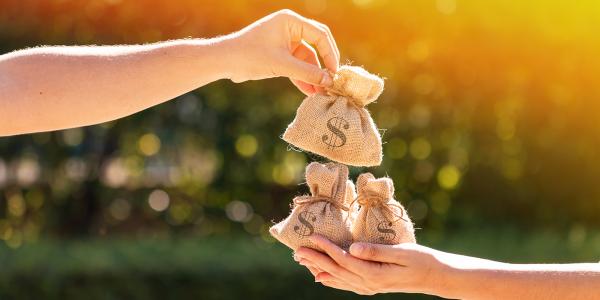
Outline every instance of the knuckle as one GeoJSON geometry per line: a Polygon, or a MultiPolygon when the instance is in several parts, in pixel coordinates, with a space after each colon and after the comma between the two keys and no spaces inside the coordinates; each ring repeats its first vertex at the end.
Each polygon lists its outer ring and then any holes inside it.
{"type": "Polygon", "coordinates": [[[324,74],[318,69],[314,69],[316,70],[311,70],[309,73],[309,75],[311,79],[314,83],[319,83],[322,81],[324,74]]]}
{"type": "Polygon", "coordinates": [[[327,38],[328,36],[328,31],[324,28],[320,26],[316,26],[318,27],[316,29],[318,33],[321,37],[322,38],[327,38]]]}
{"type": "Polygon", "coordinates": [[[279,16],[290,17],[294,17],[298,16],[298,14],[292,10],[290,9],[282,9],[275,14],[279,16]]]}
{"type": "Polygon", "coordinates": [[[320,49],[325,49],[322,51],[328,51],[324,54],[330,54],[330,52],[334,49],[331,49],[332,46],[326,36],[323,35],[318,41],[317,39],[317,44],[316,46],[320,49]]]}
{"type": "Polygon", "coordinates": [[[334,59],[335,59],[335,58],[334,54],[329,51],[329,52],[322,53],[321,56],[324,59],[322,60],[334,59]]]}

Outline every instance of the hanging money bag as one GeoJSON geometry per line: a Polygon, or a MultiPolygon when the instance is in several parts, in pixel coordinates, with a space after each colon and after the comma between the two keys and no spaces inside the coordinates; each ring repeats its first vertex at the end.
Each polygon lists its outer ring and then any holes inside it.
{"type": "Polygon", "coordinates": [[[327,89],[327,94],[315,94],[304,99],[297,111],[296,117],[288,126],[283,136],[284,140],[294,146],[306,151],[312,152],[334,161],[353,166],[377,166],[381,164],[382,158],[382,146],[381,137],[375,124],[369,112],[365,109],[366,105],[376,100],[382,92],[384,84],[382,78],[369,73],[361,67],[353,66],[341,66],[333,77],[333,86],[327,89]]]}
{"type": "Polygon", "coordinates": [[[308,237],[315,233],[327,238],[342,248],[348,249],[352,241],[348,220],[347,203],[346,197],[352,197],[354,193],[352,184],[348,179],[348,168],[344,165],[332,163],[322,164],[313,161],[306,168],[306,181],[312,195],[299,196],[293,199],[293,208],[291,214],[284,220],[270,228],[271,235],[284,244],[294,250],[302,246],[313,248],[318,250],[317,246],[310,242],[308,237]],[[349,187],[353,191],[348,191],[349,187]]]}
{"type": "Polygon", "coordinates": [[[357,189],[358,195],[355,201],[359,204],[359,209],[351,229],[354,242],[362,242],[382,244],[394,244],[410,242],[414,243],[416,242],[413,225],[404,208],[399,202],[394,199],[394,188],[393,181],[389,178],[385,177],[376,179],[371,173],[364,173],[358,176],[357,185],[357,189]]]}

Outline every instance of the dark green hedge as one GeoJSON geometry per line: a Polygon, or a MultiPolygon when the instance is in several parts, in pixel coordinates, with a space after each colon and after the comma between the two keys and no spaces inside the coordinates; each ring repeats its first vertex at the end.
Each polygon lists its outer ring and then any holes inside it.
{"type": "MultiPolygon", "coordinates": [[[[330,289],[313,282],[311,274],[292,260],[291,251],[284,246],[244,236],[216,239],[201,239],[189,237],[173,239],[124,239],[72,241],[45,241],[34,244],[27,244],[17,250],[0,247],[0,299],[218,299],[355,299],[360,297],[351,293],[330,289]]],[[[600,257],[600,234],[594,232],[588,233],[581,239],[575,240],[567,234],[548,232],[523,233],[511,230],[480,230],[463,232],[442,237],[421,235],[421,243],[443,250],[512,262],[569,262],[598,261],[600,257]]],[[[373,299],[434,299],[425,295],[378,295],[373,299]]]]}

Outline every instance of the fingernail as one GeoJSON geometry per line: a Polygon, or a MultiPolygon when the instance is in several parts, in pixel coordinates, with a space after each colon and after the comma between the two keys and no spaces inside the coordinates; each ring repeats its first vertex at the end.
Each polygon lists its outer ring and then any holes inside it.
{"type": "Polygon", "coordinates": [[[364,246],[362,244],[354,243],[356,244],[352,244],[349,250],[350,250],[350,252],[355,254],[359,254],[364,250],[364,246]]]}
{"type": "Polygon", "coordinates": [[[295,254],[294,253],[293,258],[296,262],[299,262],[300,260],[299,256],[295,254]]]}
{"type": "Polygon", "coordinates": [[[333,83],[333,81],[329,73],[325,72],[324,71],[320,84],[323,86],[331,86],[333,83]]]}
{"type": "Polygon", "coordinates": [[[321,281],[316,278],[315,279],[315,283],[320,283],[321,281]]]}

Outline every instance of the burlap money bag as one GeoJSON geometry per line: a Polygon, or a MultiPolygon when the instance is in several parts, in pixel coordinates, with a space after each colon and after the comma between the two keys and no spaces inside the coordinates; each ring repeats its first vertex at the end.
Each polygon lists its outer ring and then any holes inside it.
{"type": "Polygon", "coordinates": [[[318,234],[328,238],[337,245],[345,249],[349,247],[352,241],[345,202],[346,190],[348,182],[348,168],[344,165],[332,163],[324,164],[313,162],[306,167],[306,181],[312,195],[299,196],[293,199],[293,206],[291,214],[285,219],[270,228],[271,235],[287,246],[295,250],[300,246],[304,246],[319,250],[317,246],[309,241],[308,237],[313,234],[318,234]]]}
{"type": "Polygon", "coordinates": [[[322,156],[334,161],[354,166],[377,166],[381,164],[382,156],[382,146],[381,137],[378,130],[365,106],[377,99],[382,92],[384,84],[382,78],[369,73],[361,67],[351,66],[341,66],[333,78],[333,86],[327,89],[327,94],[315,94],[304,99],[297,111],[295,119],[288,126],[283,136],[284,140],[296,147],[322,156]]]}
{"type": "Polygon", "coordinates": [[[394,187],[391,178],[382,178],[376,179],[371,173],[364,173],[358,176],[357,185],[357,189],[358,195],[355,201],[361,206],[352,225],[351,230],[354,242],[363,242],[383,244],[395,244],[409,242],[416,243],[413,225],[410,219],[402,205],[394,199],[394,187]]]}

